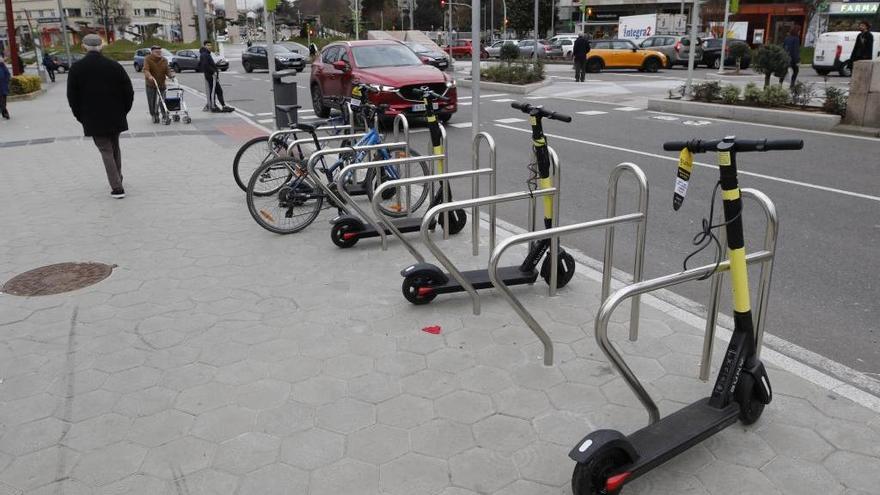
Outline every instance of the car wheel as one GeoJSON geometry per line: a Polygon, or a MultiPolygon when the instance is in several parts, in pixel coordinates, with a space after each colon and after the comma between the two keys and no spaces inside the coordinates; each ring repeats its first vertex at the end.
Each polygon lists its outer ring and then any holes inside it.
{"type": "Polygon", "coordinates": [[[841,77],[851,77],[852,75],[852,70],[848,64],[848,63],[842,65],[838,72],[841,77]]]}
{"type": "Polygon", "coordinates": [[[593,73],[597,73],[601,71],[604,65],[601,59],[595,57],[588,60],[586,68],[587,68],[587,72],[593,73]]]}
{"type": "Polygon", "coordinates": [[[222,67],[221,72],[226,72],[228,69],[228,67],[224,68],[223,69],[222,67]]]}
{"type": "Polygon", "coordinates": [[[750,62],[748,61],[741,61],[740,64],[740,68],[741,70],[745,70],[749,68],[750,66],[750,62]]]}
{"type": "Polygon", "coordinates": [[[311,92],[313,107],[316,116],[320,118],[328,118],[330,115],[330,109],[324,105],[322,93],[318,84],[313,84],[311,87],[311,92]]]}
{"type": "Polygon", "coordinates": [[[823,76],[827,76],[830,72],[830,70],[826,69],[815,69],[815,71],[818,75],[823,76]]]}
{"type": "Polygon", "coordinates": [[[170,66],[171,70],[175,71],[176,72],[180,72],[180,69],[178,64],[176,63],[172,63],[170,66]]]}
{"type": "Polygon", "coordinates": [[[134,64],[134,68],[136,72],[141,72],[141,69],[139,65],[138,64],[134,64]]]}
{"type": "Polygon", "coordinates": [[[650,57],[644,61],[642,67],[645,72],[654,73],[658,72],[661,65],[660,61],[655,57],[650,57]]]}
{"type": "Polygon", "coordinates": [[[716,69],[720,69],[721,64],[720,59],[720,57],[715,57],[712,61],[712,68],[716,69]]]}
{"type": "Polygon", "coordinates": [[[249,61],[244,61],[243,63],[243,67],[246,73],[251,73],[253,72],[253,68],[249,61]]]}

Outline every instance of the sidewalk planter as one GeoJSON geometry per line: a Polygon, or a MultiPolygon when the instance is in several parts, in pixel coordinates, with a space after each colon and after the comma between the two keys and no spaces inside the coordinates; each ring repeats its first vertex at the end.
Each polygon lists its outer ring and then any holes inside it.
{"type": "MultiPolygon", "coordinates": [[[[480,88],[490,90],[516,94],[528,94],[550,84],[550,79],[545,79],[542,81],[529,84],[519,85],[491,82],[480,80],[480,88]]],[[[465,79],[456,79],[457,86],[468,88],[472,86],[470,78],[465,79]]]]}
{"type": "Polygon", "coordinates": [[[45,92],[41,87],[42,82],[39,76],[31,75],[18,75],[11,78],[9,86],[9,101],[25,100],[29,100],[34,98],[45,92]]]}
{"type": "Polygon", "coordinates": [[[702,117],[719,118],[749,122],[814,130],[830,131],[841,122],[841,116],[814,112],[808,112],[793,110],[780,110],[745,106],[698,102],[682,100],[658,99],[649,99],[648,104],[648,110],[697,116],[702,117]]]}

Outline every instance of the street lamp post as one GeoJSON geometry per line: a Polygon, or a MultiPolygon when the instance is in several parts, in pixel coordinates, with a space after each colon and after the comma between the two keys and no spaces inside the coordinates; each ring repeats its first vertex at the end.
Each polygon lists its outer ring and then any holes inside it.
{"type": "Polygon", "coordinates": [[[719,74],[723,74],[725,67],[725,59],[727,44],[727,39],[728,19],[730,11],[730,0],[726,0],[725,5],[725,12],[723,22],[722,42],[721,53],[719,57],[719,74]]]}

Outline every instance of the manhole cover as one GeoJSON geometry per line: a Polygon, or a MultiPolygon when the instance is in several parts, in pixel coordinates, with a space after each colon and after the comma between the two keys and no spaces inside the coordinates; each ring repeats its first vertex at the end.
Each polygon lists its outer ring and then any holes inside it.
{"type": "Polygon", "coordinates": [[[99,263],[76,263],[68,262],[45,266],[22,273],[7,281],[2,288],[3,293],[21,296],[36,296],[57,294],[71,291],[92,285],[108,277],[116,265],[110,265],[99,263]]]}

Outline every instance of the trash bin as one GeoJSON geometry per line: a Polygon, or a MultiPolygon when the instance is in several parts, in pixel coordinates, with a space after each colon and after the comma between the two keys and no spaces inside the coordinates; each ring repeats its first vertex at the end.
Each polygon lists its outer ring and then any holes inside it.
{"type": "MultiPolygon", "coordinates": [[[[297,84],[295,80],[297,70],[282,70],[274,73],[273,78],[273,92],[275,105],[297,105],[297,84]]],[[[288,127],[289,125],[297,122],[297,113],[293,112],[293,122],[288,122],[287,115],[274,107],[276,124],[276,129],[282,129],[288,127]]]]}

